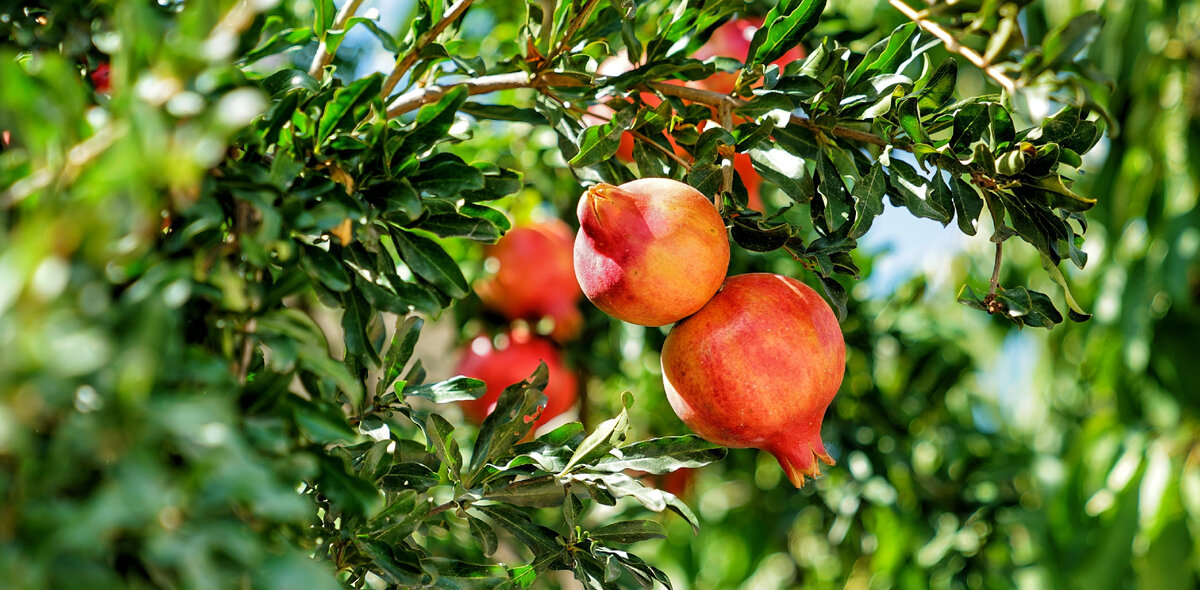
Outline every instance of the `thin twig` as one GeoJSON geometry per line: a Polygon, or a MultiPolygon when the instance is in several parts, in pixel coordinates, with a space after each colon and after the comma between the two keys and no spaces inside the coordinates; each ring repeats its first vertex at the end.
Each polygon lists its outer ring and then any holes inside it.
{"type": "Polygon", "coordinates": [[[1002,87],[1010,96],[1016,91],[1016,83],[1006,75],[997,67],[988,63],[982,56],[970,48],[961,45],[956,38],[935,23],[925,19],[923,14],[914,10],[901,0],[888,0],[890,4],[913,22],[932,34],[944,43],[947,50],[962,56],[974,65],[982,70],[1002,87]]]}
{"type": "Polygon", "coordinates": [[[474,0],[458,0],[430,30],[420,36],[410,50],[398,59],[393,70],[384,83],[381,94],[386,99],[409,69],[416,63],[422,50],[442,33],[448,26],[454,22],[464,13],[474,0]]]}
{"type": "Polygon", "coordinates": [[[578,31],[589,19],[599,0],[589,0],[588,2],[572,20],[569,24],[566,32],[558,45],[546,58],[544,63],[549,64],[559,55],[561,55],[569,46],[570,41],[578,31]]]}
{"type": "MultiPolygon", "coordinates": [[[[725,158],[722,167],[722,181],[721,190],[714,194],[714,203],[720,211],[721,205],[721,193],[732,191],[734,173],[733,164],[733,157],[725,158]]],[[[732,107],[729,102],[723,101],[718,107],[720,122],[723,128],[727,131],[733,133],[733,126],[732,107]]]]}
{"type": "Polygon", "coordinates": [[[415,89],[398,97],[390,104],[387,114],[388,118],[393,118],[416,109],[426,104],[437,101],[456,85],[465,85],[469,95],[483,94],[508,89],[535,87],[534,80],[526,72],[514,72],[476,78],[466,79],[459,82],[447,85],[436,85],[415,89]]]}
{"type": "Polygon", "coordinates": [[[686,170],[690,171],[692,167],[690,163],[680,157],[672,150],[661,145],[654,141],[649,137],[636,130],[630,129],[626,131],[633,136],[644,141],[652,146],[674,161],[686,170]]]}
{"type": "Polygon", "coordinates": [[[1003,244],[999,242],[996,245],[996,250],[992,275],[990,280],[989,291],[989,296],[994,296],[998,290],[999,284],[999,277],[1001,268],[1003,244]]]}
{"type": "MultiPolygon", "coordinates": [[[[324,74],[324,68],[332,63],[336,50],[332,52],[328,51],[326,40],[322,38],[309,69],[309,75],[320,81],[324,74]]],[[[355,14],[363,0],[348,0],[336,16],[331,27],[327,30],[326,37],[329,31],[343,29],[355,14]]]]}

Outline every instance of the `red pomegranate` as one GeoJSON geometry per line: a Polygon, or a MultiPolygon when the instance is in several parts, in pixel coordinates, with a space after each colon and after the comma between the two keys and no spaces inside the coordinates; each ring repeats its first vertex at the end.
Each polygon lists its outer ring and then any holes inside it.
{"type": "Polygon", "coordinates": [[[719,288],[726,274],[729,260],[729,243],[723,220],[703,194],[683,182],[661,178],[644,178],[616,186],[601,183],[588,189],[580,199],[577,210],[581,225],[575,244],[574,259],[576,274],[584,293],[598,308],[623,321],[648,326],[660,326],[675,322],[699,310],[719,288]]]}
{"type": "Polygon", "coordinates": [[[565,365],[560,351],[548,340],[534,336],[523,330],[514,330],[501,335],[494,346],[492,340],[485,336],[476,337],[465,351],[456,369],[458,374],[484,381],[487,385],[487,391],[483,396],[475,400],[460,402],[465,414],[479,424],[494,409],[501,392],[508,386],[527,379],[542,361],[547,365],[549,381],[544,393],[547,397],[547,404],[535,421],[535,429],[572,408],[577,398],[577,381],[575,376],[565,365]]]}
{"type": "Polygon", "coordinates": [[[535,322],[544,317],[552,318],[555,323],[551,336],[560,342],[575,337],[582,327],[582,315],[577,305],[582,293],[575,278],[573,264],[573,237],[570,229],[562,220],[556,220],[513,228],[494,245],[486,249],[487,265],[495,268],[489,277],[476,283],[475,289],[485,305],[510,319],[523,319],[535,322]]]}
{"type": "Polygon", "coordinates": [[[819,476],[818,459],[833,464],[821,440],[820,429],[824,413],[840,386],[845,368],[845,345],[839,324],[831,308],[815,291],[793,278],[766,273],[731,276],[718,293],[700,311],[676,324],[663,345],[662,356],[664,383],[669,402],[681,420],[707,441],[731,447],[756,447],[774,454],[794,485],[802,488],[806,477],[819,476]]]}
{"type": "Polygon", "coordinates": [[[91,80],[96,91],[101,94],[111,94],[111,83],[110,79],[111,71],[111,66],[106,62],[99,64],[93,71],[88,74],[89,79],[91,80]]]}

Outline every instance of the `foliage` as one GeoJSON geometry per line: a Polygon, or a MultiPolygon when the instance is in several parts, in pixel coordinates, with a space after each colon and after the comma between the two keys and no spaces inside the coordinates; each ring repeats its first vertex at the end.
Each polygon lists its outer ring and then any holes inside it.
{"type": "MultiPolygon", "coordinates": [[[[1097,521],[1073,521],[1082,492],[1048,490],[1030,466],[1057,451],[1090,458],[1099,448],[1155,449],[1154,469],[1180,464],[1184,442],[1144,443],[1144,428],[1111,410],[1081,427],[1076,449],[1030,445],[1020,433],[987,425],[970,393],[971,370],[987,355],[966,337],[1002,338],[1006,331],[956,310],[952,320],[916,328],[917,295],[889,306],[852,297],[839,277],[863,278],[872,260],[857,248],[889,203],[976,234],[985,208],[993,221],[994,277],[982,295],[967,287],[959,297],[1022,326],[1050,327],[1064,321],[1045,284],[1061,287],[1069,318],[1088,317],[1067,288],[1068,277],[1096,300],[1086,262],[1085,210],[1100,210],[1106,237],[1122,230],[1129,219],[1147,217],[1176,233],[1151,233],[1178,242],[1194,227],[1194,202],[1169,205],[1171,215],[1119,211],[1075,183],[1105,132],[1150,110],[1132,97],[1111,97],[1112,116],[1089,94],[1103,77],[1085,54],[1101,17],[1077,9],[1056,20],[1012,4],[963,10],[962,2],[929,13],[1019,86],[1058,92],[1056,114],[1035,120],[1026,93],[985,91],[982,76],[914,22],[856,30],[852,13],[837,2],[782,0],[775,7],[726,2],[417,2],[401,29],[339,11],[333,2],[0,2],[0,129],[12,132],[0,155],[0,573],[24,587],[527,587],[565,569],[589,587],[730,586],[752,576],[780,531],[759,534],[766,521],[803,546],[827,548],[797,562],[811,574],[794,575],[810,587],[866,575],[853,553],[825,547],[856,544],[883,585],[1002,585],[1025,565],[1089,547],[1054,532],[1073,527],[1107,530],[1102,510],[1097,521]],[[684,179],[715,199],[741,249],[730,271],[767,266],[799,276],[804,268],[842,312],[853,355],[831,418],[835,454],[844,466],[804,493],[777,487],[747,450],[705,471],[713,494],[767,488],[692,552],[678,544],[702,521],[721,522],[703,496],[699,514],[640,474],[661,475],[722,460],[726,452],[687,434],[667,415],[653,369],[662,333],[617,325],[594,313],[571,353],[594,378],[589,408],[608,417],[578,421],[532,437],[544,369],[506,390],[495,413],[477,429],[448,403],[481,395],[482,383],[461,377],[433,378],[415,356],[425,318],[438,318],[457,299],[464,314],[473,306],[471,242],[495,242],[531,194],[562,211],[581,183],[622,181],[646,174],[684,179]],[[702,62],[687,57],[722,22],[745,10],[768,14],[744,66],[719,57],[702,62]],[[773,190],[771,209],[748,210],[745,182],[724,161],[746,152],[773,190]],[[392,74],[358,74],[350,31],[398,58],[392,74]],[[722,69],[740,72],[737,97],[701,91],[682,84],[722,69]],[[708,551],[736,537],[746,548],[745,564],[713,574],[708,551]],[[596,75],[596,65],[622,48],[641,66],[613,77],[596,75]],[[101,63],[112,63],[112,94],[98,92],[86,76],[101,63]],[[804,61],[764,67],[801,41],[811,51],[804,61]],[[635,131],[634,162],[614,158],[624,131],[635,131]],[[1009,250],[1002,289],[1000,245],[1032,245],[1032,259],[1009,250]],[[599,125],[584,118],[597,103],[614,110],[599,125]],[[1012,540],[1036,534],[1046,556],[1012,540]],[[530,138],[530,129],[553,130],[553,140],[530,138]],[[490,23],[490,40],[468,18],[490,23]]],[[[1123,354],[1143,379],[1106,366],[1110,348],[1074,353],[1086,376],[1079,399],[1108,395],[1124,401],[1136,387],[1168,395],[1186,381],[1186,362],[1139,353],[1136,342],[1184,351],[1195,303],[1153,319],[1129,315],[1125,328],[1137,335],[1123,354]]],[[[1177,284],[1180,257],[1122,267],[1146,275],[1147,293],[1165,287],[1176,300],[1194,299],[1194,284],[1177,284]]],[[[1191,532],[1170,514],[1134,528],[1153,547],[1195,547],[1191,532]]],[[[1074,352],[1081,333],[1111,340],[1116,324],[1102,313],[1101,321],[1057,330],[1045,341],[1074,352]]],[[[1116,158],[1101,169],[1100,178],[1130,183],[1116,158]]],[[[1118,507],[1138,502],[1128,486],[1112,486],[1118,507]]],[[[1136,59],[1108,71],[1117,80],[1136,75],[1136,59]]],[[[1042,571],[1044,580],[1069,580],[1079,570],[1042,571]]],[[[1195,470],[1167,479],[1181,491],[1195,470]]]]}

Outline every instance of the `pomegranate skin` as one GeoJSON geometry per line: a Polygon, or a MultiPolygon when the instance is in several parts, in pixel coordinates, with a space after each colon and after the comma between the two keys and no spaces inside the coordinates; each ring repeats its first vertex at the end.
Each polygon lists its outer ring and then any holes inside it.
{"type": "Polygon", "coordinates": [[[476,282],[475,289],[484,305],[510,319],[523,319],[535,322],[544,317],[551,317],[555,322],[551,337],[560,342],[576,337],[582,326],[582,316],[577,305],[582,293],[575,278],[573,263],[573,237],[570,229],[562,220],[556,220],[513,228],[494,245],[485,250],[485,255],[496,262],[496,271],[486,279],[476,282]]]}
{"type": "Polygon", "coordinates": [[[596,306],[610,315],[627,322],[647,326],[661,326],[675,322],[699,310],[720,287],[728,268],[729,242],[723,220],[703,194],[688,185],[671,179],[646,178],[626,183],[618,187],[601,183],[587,190],[580,199],[577,210],[581,226],[575,242],[574,263],[577,278],[584,293],[596,306]]]}
{"type": "Polygon", "coordinates": [[[572,408],[577,400],[577,378],[564,364],[561,353],[550,341],[515,329],[507,334],[507,345],[497,348],[487,336],[477,336],[463,353],[455,373],[484,381],[487,385],[486,393],[478,399],[459,403],[465,414],[476,423],[481,423],[494,409],[500,395],[505,388],[528,378],[542,361],[546,362],[548,372],[548,383],[544,392],[548,402],[535,421],[535,429],[572,408]]]}
{"type": "Polygon", "coordinates": [[[662,347],[662,366],[667,399],[681,420],[707,441],[730,447],[756,447],[774,454],[796,488],[803,487],[805,476],[814,477],[820,474],[816,459],[833,464],[820,439],[820,429],[824,413],[839,388],[845,369],[845,344],[837,319],[830,307],[813,289],[794,279],[765,272],[733,276],[702,310],[675,325],[662,347]]]}

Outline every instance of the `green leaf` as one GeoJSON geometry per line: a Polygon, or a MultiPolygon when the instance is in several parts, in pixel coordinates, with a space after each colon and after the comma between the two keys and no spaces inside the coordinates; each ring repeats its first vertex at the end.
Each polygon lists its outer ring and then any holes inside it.
{"type": "Polygon", "coordinates": [[[398,492],[404,490],[414,490],[418,492],[423,492],[439,484],[441,480],[435,472],[425,465],[411,462],[405,462],[392,465],[380,481],[380,487],[387,492],[398,492]]]}
{"type": "Polygon", "coordinates": [[[425,151],[448,136],[449,131],[454,122],[456,113],[466,100],[469,94],[466,85],[459,84],[447,90],[438,102],[425,105],[418,111],[412,129],[405,138],[402,150],[413,153],[420,153],[425,151]]]}
{"type": "Polygon", "coordinates": [[[805,164],[804,160],[787,150],[777,147],[766,149],[753,149],[749,151],[753,167],[767,180],[777,186],[796,203],[803,204],[809,203],[816,193],[815,183],[805,164]]]}
{"type": "Polygon", "coordinates": [[[496,406],[481,425],[473,447],[472,456],[467,486],[473,485],[489,462],[509,452],[515,443],[525,436],[532,428],[534,420],[547,399],[543,393],[548,381],[548,368],[542,361],[532,375],[525,381],[511,385],[504,390],[497,400],[496,406]]]}
{"type": "Polygon", "coordinates": [[[430,239],[402,229],[395,229],[391,233],[401,257],[414,273],[432,284],[448,296],[454,298],[462,298],[467,294],[468,285],[457,264],[440,245],[430,239]]]}
{"type": "MultiPolygon", "coordinates": [[[[317,37],[311,28],[305,27],[303,28],[290,28],[279,31],[239,58],[238,63],[245,65],[253,63],[268,56],[287,51],[293,51],[305,45],[317,37]]],[[[274,78],[284,72],[280,72],[270,77],[274,78]]],[[[298,70],[287,70],[286,72],[295,72],[298,70]]],[[[312,90],[316,90],[317,86],[313,85],[312,90]]],[[[307,76],[307,72],[300,72],[307,76]]]]}
{"type": "Polygon", "coordinates": [[[350,515],[367,516],[377,511],[382,504],[383,498],[374,485],[348,472],[343,461],[322,453],[316,453],[320,469],[317,479],[318,490],[331,500],[333,504],[350,515]]]}
{"type": "Polygon", "coordinates": [[[365,116],[373,102],[379,100],[378,96],[382,85],[382,75],[376,74],[355,81],[348,86],[335,91],[333,97],[326,105],[317,127],[316,145],[321,146],[337,129],[353,129],[365,116]]]}
{"type": "Polygon", "coordinates": [[[336,15],[336,8],[333,0],[314,0],[313,7],[315,12],[314,19],[314,30],[318,37],[322,37],[333,23],[336,15]]]}
{"type": "Polygon", "coordinates": [[[315,279],[327,288],[336,292],[347,292],[350,288],[350,278],[344,265],[336,258],[327,251],[318,247],[307,245],[303,245],[304,254],[300,259],[301,266],[309,276],[315,279]]]}
{"type": "Polygon", "coordinates": [[[622,134],[630,128],[636,116],[636,109],[628,108],[616,112],[609,123],[588,127],[580,137],[579,144],[579,151],[567,164],[573,167],[581,167],[590,166],[613,157],[618,149],[622,134]]]}
{"type": "Polygon", "coordinates": [[[415,316],[405,318],[398,317],[396,321],[394,335],[381,366],[382,373],[376,388],[376,396],[379,397],[396,382],[404,368],[410,360],[425,320],[415,316]]]}
{"type": "Polygon", "coordinates": [[[684,468],[696,468],[723,459],[727,453],[726,449],[703,440],[695,435],[685,435],[652,439],[638,442],[613,450],[611,455],[606,456],[595,462],[591,469],[606,472],[619,472],[629,469],[660,475],[684,468]]]}
{"type": "Polygon", "coordinates": [[[528,547],[537,555],[558,553],[563,549],[558,543],[560,536],[553,530],[533,522],[527,514],[512,507],[502,504],[474,504],[471,508],[481,512],[490,518],[528,547]]]}
{"type": "Polygon", "coordinates": [[[573,479],[608,492],[616,498],[631,497],[648,509],[655,512],[662,512],[669,509],[683,517],[693,528],[696,533],[699,529],[699,522],[693,511],[671,493],[647,487],[642,483],[623,473],[599,474],[582,472],[570,475],[573,479]]]}
{"type": "Polygon", "coordinates": [[[483,550],[483,554],[488,557],[492,556],[498,548],[498,539],[496,534],[491,525],[467,512],[466,517],[471,532],[471,536],[480,542],[483,550]]]}
{"type": "Polygon", "coordinates": [[[987,104],[971,103],[962,107],[954,114],[953,125],[953,133],[949,145],[954,152],[960,154],[966,153],[974,143],[982,139],[989,128],[991,121],[987,104]]]}
{"type": "Polygon", "coordinates": [[[904,50],[909,46],[909,41],[918,29],[916,23],[909,22],[899,26],[886,37],[868,50],[859,64],[847,78],[847,87],[853,88],[861,81],[872,77],[880,73],[892,72],[896,65],[912,53],[904,50]]]}
{"type": "Polygon", "coordinates": [[[503,488],[491,491],[484,495],[485,499],[498,501],[513,505],[531,507],[554,507],[562,504],[567,493],[561,484],[551,477],[540,477],[518,481],[503,488]]]}
{"type": "MultiPolygon", "coordinates": [[[[589,462],[604,456],[621,445],[627,437],[630,425],[627,410],[628,402],[622,408],[618,416],[603,422],[589,435],[582,441],[564,468],[558,476],[563,476],[577,466],[585,465],[589,462]]],[[[630,396],[625,394],[627,402],[630,396]]]]}
{"type": "Polygon", "coordinates": [[[424,430],[429,439],[427,448],[432,448],[437,457],[449,468],[455,482],[461,481],[461,469],[463,462],[458,443],[453,437],[454,427],[445,418],[435,413],[430,413],[424,422],[424,430]]]}
{"type": "Polygon", "coordinates": [[[772,63],[802,41],[804,35],[815,27],[826,4],[825,0],[781,0],[777,5],[771,8],[765,19],[766,25],[756,31],[749,46],[747,65],[772,63]]]}
{"type": "Polygon", "coordinates": [[[905,132],[915,143],[924,144],[929,144],[931,141],[922,124],[918,107],[918,100],[909,99],[901,102],[898,107],[897,114],[899,121],[901,127],[905,132]]]}
{"type": "Polygon", "coordinates": [[[978,220],[983,208],[983,202],[977,190],[970,184],[955,174],[951,174],[949,184],[957,222],[961,231],[968,235],[975,235],[978,227],[978,220]]]}
{"type": "Polygon", "coordinates": [[[451,199],[466,191],[485,189],[485,179],[482,171],[465,163],[459,156],[449,153],[438,153],[421,162],[419,171],[408,179],[412,186],[417,191],[451,199]]]}
{"type": "Polygon", "coordinates": [[[953,97],[957,82],[957,74],[958,68],[957,63],[952,57],[946,59],[933,73],[917,95],[918,99],[917,105],[922,113],[931,114],[942,107],[953,97]]]}
{"type": "Polygon", "coordinates": [[[883,199],[887,186],[887,178],[880,163],[877,160],[855,188],[856,209],[855,216],[855,225],[851,230],[849,236],[856,239],[865,235],[873,223],[874,219],[884,211],[883,199]]]}
{"type": "Polygon", "coordinates": [[[461,106],[460,111],[479,119],[483,119],[518,122],[522,122],[540,126],[548,124],[547,119],[535,109],[499,104],[489,104],[477,103],[468,101],[461,106]]]}
{"type": "Polygon", "coordinates": [[[687,179],[687,183],[703,194],[707,196],[716,194],[720,190],[723,179],[723,171],[720,165],[710,163],[695,166],[688,172],[687,179]]]}
{"type": "Polygon", "coordinates": [[[329,444],[341,441],[348,442],[357,441],[358,433],[347,423],[345,415],[341,407],[322,400],[308,401],[296,396],[289,396],[289,402],[297,425],[307,438],[321,445],[329,444]]]}
{"type": "Polygon", "coordinates": [[[477,399],[487,391],[487,384],[481,380],[465,377],[460,375],[440,382],[412,387],[407,387],[402,391],[405,397],[412,396],[427,399],[436,403],[447,403],[477,399]]]}
{"type": "Polygon", "coordinates": [[[1060,286],[1068,305],[1068,315],[1074,322],[1084,322],[1089,320],[1092,316],[1088,313],[1077,303],[1070,290],[1066,279],[1056,264],[1053,263],[1047,256],[1043,255],[1041,259],[1042,266],[1047,272],[1053,281],[1060,286]]]}
{"type": "Polygon", "coordinates": [[[944,225],[948,224],[951,218],[950,212],[942,208],[941,204],[929,197],[931,190],[927,180],[921,177],[911,165],[892,157],[888,166],[892,174],[888,175],[889,185],[895,190],[890,193],[894,205],[907,207],[915,216],[932,219],[944,225]]]}
{"type": "Polygon", "coordinates": [[[666,529],[660,522],[649,520],[636,520],[612,523],[591,531],[589,536],[593,540],[608,544],[614,543],[623,544],[630,544],[645,540],[660,538],[666,538],[666,529]]]}

